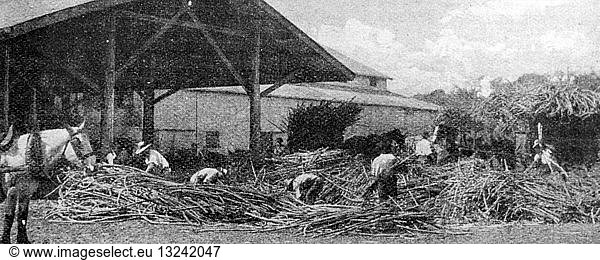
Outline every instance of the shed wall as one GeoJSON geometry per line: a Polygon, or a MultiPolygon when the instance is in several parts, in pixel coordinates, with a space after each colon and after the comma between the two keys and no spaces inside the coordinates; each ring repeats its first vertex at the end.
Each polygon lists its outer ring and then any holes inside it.
{"type": "MultiPolygon", "coordinates": [[[[247,96],[236,94],[205,92],[181,91],[156,104],[155,124],[159,145],[162,150],[181,149],[192,148],[195,143],[200,150],[207,149],[220,152],[233,151],[237,149],[248,149],[249,131],[249,102],[247,96]],[[219,148],[210,148],[206,147],[206,131],[219,131],[219,148]]],[[[433,122],[434,114],[428,111],[418,111],[396,107],[372,106],[364,106],[358,123],[350,127],[345,135],[346,139],[355,135],[367,135],[373,133],[381,133],[398,128],[411,134],[418,134],[425,130],[431,131],[433,122]]],[[[273,138],[282,137],[286,142],[287,136],[280,129],[290,109],[302,104],[315,103],[319,101],[311,101],[273,97],[262,98],[262,116],[261,127],[263,132],[272,132],[273,138]]]]}

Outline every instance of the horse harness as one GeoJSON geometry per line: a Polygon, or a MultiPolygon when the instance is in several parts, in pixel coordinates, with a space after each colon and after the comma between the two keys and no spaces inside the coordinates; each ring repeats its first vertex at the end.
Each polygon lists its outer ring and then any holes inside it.
{"type": "Polygon", "coordinates": [[[83,154],[83,147],[81,146],[81,142],[78,138],[77,136],[81,134],[80,132],[76,132],[71,129],[70,127],[65,127],[68,132],[70,137],[68,141],[66,142],[62,153],[62,157],[65,157],[65,153],[68,145],[70,142],[72,146],[75,153],[78,158],[82,161],[95,154],[94,153],[93,151],[85,154],[83,154]]]}

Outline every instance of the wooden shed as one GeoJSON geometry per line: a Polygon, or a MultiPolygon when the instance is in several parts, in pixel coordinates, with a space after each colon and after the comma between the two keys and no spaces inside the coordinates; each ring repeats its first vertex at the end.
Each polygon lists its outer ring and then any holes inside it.
{"type": "Polygon", "coordinates": [[[353,73],[263,0],[81,0],[57,1],[47,0],[13,0],[0,2],[0,42],[2,46],[2,126],[6,127],[16,121],[21,122],[22,132],[38,126],[38,110],[40,122],[51,114],[66,114],[79,102],[92,102],[102,109],[101,121],[102,135],[99,141],[102,151],[107,151],[114,139],[113,123],[114,119],[115,93],[131,91],[139,94],[144,102],[144,139],[152,141],[154,104],[183,88],[194,87],[206,88],[242,85],[250,101],[250,129],[251,149],[256,148],[260,138],[261,84],[271,84],[270,91],[286,83],[335,81],[347,81],[353,78],[353,73]],[[169,89],[165,93],[155,96],[157,89],[169,89]]]}

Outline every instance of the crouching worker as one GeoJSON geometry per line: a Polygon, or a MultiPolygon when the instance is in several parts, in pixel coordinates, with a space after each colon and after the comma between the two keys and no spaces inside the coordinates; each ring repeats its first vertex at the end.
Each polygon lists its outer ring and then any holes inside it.
{"type": "Polygon", "coordinates": [[[371,168],[371,175],[375,178],[363,194],[362,197],[364,198],[371,194],[376,188],[377,190],[378,198],[380,202],[386,201],[391,198],[396,198],[397,194],[397,177],[392,170],[398,161],[397,157],[390,153],[385,153],[377,157],[372,161],[371,168]]]}
{"type": "Polygon", "coordinates": [[[560,166],[557,162],[556,158],[552,155],[552,147],[543,143],[538,141],[540,140],[535,140],[533,147],[536,153],[534,157],[534,161],[532,163],[528,168],[528,170],[532,168],[537,165],[546,166],[545,172],[549,170],[551,174],[557,171],[565,182],[568,176],[568,175],[564,168],[560,166]]]}
{"type": "Polygon", "coordinates": [[[138,143],[136,149],[134,153],[136,156],[140,156],[145,159],[143,160],[147,166],[145,171],[152,174],[165,176],[169,176],[171,173],[171,169],[168,162],[164,156],[160,154],[157,150],[148,148],[152,145],[148,143],[146,146],[143,141],[138,143]]]}
{"type": "Polygon", "coordinates": [[[111,150],[105,157],[105,159],[108,165],[113,165],[114,163],[115,158],[117,158],[117,156],[115,152],[111,150]]]}
{"type": "Polygon", "coordinates": [[[227,174],[227,170],[222,168],[218,169],[214,168],[204,168],[191,176],[190,181],[191,184],[201,184],[199,183],[208,184],[215,184],[227,174]]]}
{"type": "Polygon", "coordinates": [[[317,200],[319,193],[323,190],[324,182],[322,178],[314,174],[302,174],[293,179],[288,180],[286,181],[287,191],[294,191],[296,198],[306,204],[313,205],[317,200]]]}

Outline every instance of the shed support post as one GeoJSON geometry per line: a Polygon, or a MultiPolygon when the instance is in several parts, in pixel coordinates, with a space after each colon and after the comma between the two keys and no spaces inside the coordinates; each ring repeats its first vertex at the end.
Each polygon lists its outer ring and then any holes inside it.
{"type": "Polygon", "coordinates": [[[116,74],[115,54],[116,50],[116,43],[115,39],[116,31],[116,17],[114,13],[111,13],[108,18],[108,22],[107,27],[108,31],[107,48],[107,65],[105,79],[105,84],[103,94],[103,108],[101,112],[101,127],[102,131],[101,148],[101,153],[107,153],[111,148],[114,138],[114,100],[115,96],[116,74]]]}
{"type": "Polygon", "coordinates": [[[253,158],[256,159],[261,155],[261,117],[260,72],[260,47],[261,43],[260,34],[260,28],[257,24],[256,30],[252,63],[251,86],[248,87],[249,91],[250,111],[250,143],[249,147],[253,158]]]}
{"type": "Polygon", "coordinates": [[[38,117],[38,111],[37,107],[38,103],[38,97],[37,99],[38,94],[38,90],[34,88],[32,92],[32,96],[31,113],[31,131],[36,132],[38,132],[40,129],[38,117]]]}
{"type": "Polygon", "coordinates": [[[151,86],[143,90],[142,101],[143,99],[143,119],[142,140],[148,144],[153,143],[155,139],[154,132],[154,99],[155,93],[153,87],[155,86],[151,86]]]}
{"type": "Polygon", "coordinates": [[[10,98],[9,100],[10,86],[10,48],[7,43],[4,47],[4,54],[3,52],[4,60],[4,73],[2,91],[2,126],[1,130],[4,131],[8,128],[10,123],[9,120],[9,113],[10,105],[9,107],[10,98]]]}
{"type": "Polygon", "coordinates": [[[61,110],[64,116],[65,114],[67,119],[68,117],[68,124],[72,124],[71,119],[70,119],[72,116],[70,112],[70,109],[72,105],[71,94],[72,93],[68,92],[62,95],[60,99],[61,99],[61,110]]]}

